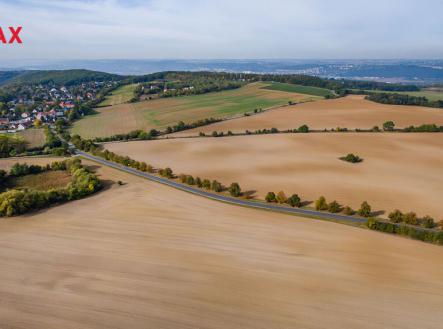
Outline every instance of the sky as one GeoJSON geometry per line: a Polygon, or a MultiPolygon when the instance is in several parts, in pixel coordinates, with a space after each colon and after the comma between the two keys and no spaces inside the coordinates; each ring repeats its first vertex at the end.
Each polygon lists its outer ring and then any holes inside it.
{"type": "Polygon", "coordinates": [[[443,1],[437,0],[259,0],[92,0],[0,0],[0,25],[8,35],[7,26],[24,26],[20,35],[24,44],[0,45],[0,60],[25,59],[374,59],[378,58],[413,59],[443,59],[443,1]]]}

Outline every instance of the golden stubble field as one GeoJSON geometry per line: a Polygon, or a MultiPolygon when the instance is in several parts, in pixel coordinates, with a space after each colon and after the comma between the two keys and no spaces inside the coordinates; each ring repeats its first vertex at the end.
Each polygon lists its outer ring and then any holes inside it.
{"type": "Polygon", "coordinates": [[[30,215],[0,220],[0,325],[1,329],[104,328],[305,328],[368,328],[441,329],[443,300],[443,248],[432,245],[348,226],[232,206],[188,194],[107,168],[96,168],[103,179],[110,181],[123,180],[124,186],[113,185],[97,195],[30,215]]]}
{"type": "Polygon", "coordinates": [[[273,109],[262,114],[230,120],[177,133],[177,135],[186,136],[196,135],[200,132],[210,133],[214,131],[222,131],[243,132],[247,130],[254,131],[259,129],[276,127],[281,130],[297,128],[305,123],[312,129],[330,129],[339,127],[353,129],[369,129],[375,126],[382,127],[383,123],[390,120],[394,121],[398,127],[404,128],[411,125],[432,124],[443,125],[443,110],[432,108],[409,106],[386,105],[365,100],[364,96],[352,95],[347,97],[330,100],[324,100],[273,109]]]}
{"type": "Polygon", "coordinates": [[[416,211],[421,217],[427,214],[439,220],[443,219],[441,211],[441,201],[443,197],[443,141],[441,134],[361,133],[311,133],[309,134],[289,134],[242,136],[218,138],[191,138],[106,144],[107,149],[121,155],[127,155],[137,160],[146,162],[156,167],[170,166],[177,174],[182,173],[218,180],[228,186],[232,182],[238,182],[245,191],[256,191],[256,195],[262,198],[270,191],[276,192],[283,190],[288,196],[293,193],[299,194],[304,200],[313,201],[323,194],[330,201],[334,200],[357,209],[363,200],[367,200],[376,211],[391,211],[397,208],[403,211],[416,211]],[[351,164],[337,159],[349,153],[354,153],[365,159],[361,164],[351,164]]]}

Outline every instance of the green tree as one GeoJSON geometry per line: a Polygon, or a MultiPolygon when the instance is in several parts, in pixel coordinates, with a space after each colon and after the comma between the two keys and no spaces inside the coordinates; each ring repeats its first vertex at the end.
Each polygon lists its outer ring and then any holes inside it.
{"type": "Polygon", "coordinates": [[[315,209],[318,210],[326,210],[328,209],[328,205],[324,196],[322,196],[317,200],[315,202],[315,209]]]}
{"type": "Polygon", "coordinates": [[[436,226],[435,222],[433,218],[427,215],[428,216],[423,217],[421,221],[421,224],[424,226],[422,227],[428,228],[430,229],[435,227],[436,226]]]}
{"type": "Polygon", "coordinates": [[[265,198],[266,201],[269,202],[276,202],[277,200],[276,201],[276,196],[274,192],[268,192],[265,198]]]}
{"type": "Polygon", "coordinates": [[[399,223],[403,221],[403,213],[399,210],[397,209],[393,211],[388,215],[389,220],[394,223],[399,223]]]}
{"type": "Polygon", "coordinates": [[[300,207],[301,205],[301,199],[297,194],[293,194],[292,196],[287,199],[287,204],[293,207],[300,207]]]}
{"type": "Polygon", "coordinates": [[[194,185],[195,183],[195,181],[192,175],[188,175],[186,179],[186,183],[189,185],[194,185]]]}
{"type": "Polygon", "coordinates": [[[197,185],[197,187],[202,188],[202,179],[201,181],[200,177],[196,177],[195,181],[195,185],[197,185]]]}
{"type": "Polygon", "coordinates": [[[388,131],[393,131],[395,127],[395,123],[392,121],[387,121],[383,123],[383,130],[388,131]]]}
{"type": "Polygon", "coordinates": [[[213,191],[217,192],[221,192],[223,189],[221,183],[216,180],[213,180],[211,184],[211,187],[213,191]]]}
{"type": "Polygon", "coordinates": [[[331,213],[337,213],[341,211],[341,207],[339,203],[338,202],[334,200],[335,201],[330,202],[328,205],[328,211],[331,213]]]}
{"type": "Polygon", "coordinates": [[[231,196],[235,197],[239,197],[241,194],[241,189],[238,183],[232,183],[229,188],[229,192],[231,196]]]}
{"type": "Polygon", "coordinates": [[[204,179],[202,183],[202,187],[208,190],[211,189],[211,183],[208,179],[204,179]]]}
{"type": "Polygon", "coordinates": [[[361,204],[360,208],[357,212],[359,216],[368,218],[369,217],[371,216],[371,206],[367,203],[369,202],[365,201],[361,204]]]}
{"type": "Polygon", "coordinates": [[[303,125],[298,128],[298,132],[303,133],[308,133],[309,131],[309,127],[307,125],[303,125]]]}

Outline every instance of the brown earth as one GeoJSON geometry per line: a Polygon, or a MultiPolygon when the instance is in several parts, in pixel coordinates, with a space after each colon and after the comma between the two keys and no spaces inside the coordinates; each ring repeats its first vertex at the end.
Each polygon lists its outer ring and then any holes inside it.
{"type": "Polygon", "coordinates": [[[285,191],[288,196],[293,193],[297,193],[305,200],[312,201],[323,195],[330,201],[334,200],[357,209],[363,200],[367,200],[375,210],[391,211],[397,208],[403,211],[414,211],[423,216],[428,214],[439,220],[443,219],[441,204],[443,197],[443,139],[441,134],[361,133],[309,133],[227,137],[221,138],[192,138],[105,144],[109,150],[121,155],[127,155],[139,161],[145,161],[155,167],[170,166],[177,174],[182,173],[218,180],[227,185],[237,181],[244,190],[255,191],[262,199],[268,191],[285,191]],[[349,153],[354,153],[365,159],[361,164],[351,164],[337,159],[349,153]]]}
{"type": "Polygon", "coordinates": [[[281,130],[297,128],[306,123],[311,129],[330,129],[338,127],[352,129],[369,129],[375,126],[382,127],[383,123],[389,120],[394,121],[397,127],[402,128],[412,125],[431,124],[443,125],[443,110],[433,108],[409,106],[385,105],[365,100],[363,96],[355,95],[331,100],[324,100],[306,103],[274,109],[261,114],[226,121],[207,126],[181,132],[176,134],[181,136],[196,135],[200,132],[209,133],[216,131],[244,132],[248,130],[253,131],[259,129],[276,127],[281,130]]]}
{"type": "Polygon", "coordinates": [[[151,328],[316,328],[403,328],[441,328],[443,300],[443,247],[347,226],[227,205],[182,192],[107,168],[99,168],[102,179],[125,182],[124,186],[115,185],[94,196],[30,215],[0,220],[0,328],[5,329],[151,328]]]}

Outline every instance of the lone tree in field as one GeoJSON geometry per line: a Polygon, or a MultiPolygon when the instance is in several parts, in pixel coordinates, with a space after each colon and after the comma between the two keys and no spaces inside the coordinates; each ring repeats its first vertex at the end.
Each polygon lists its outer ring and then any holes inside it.
{"type": "Polygon", "coordinates": [[[394,131],[395,125],[396,124],[392,121],[387,121],[383,123],[383,130],[386,131],[394,131]]]}
{"type": "Polygon", "coordinates": [[[395,210],[388,215],[389,220],[394,223],[399,223],[403,221],[403,216],[404,216],[402,212],[401,211],[397,209],[398,210],[395,210]]]}
{"type": "Polygon", "coordinates": [[[222,187],[221,183],[215,180],[214,179],[211,185],[212,190],[216,192],[221,192],[223,188],[222,187]]]}
{"type": "Polygon", "coordinates": [[[281,204],[282,204],[286,203],[287,199],[287,198],[284,192],[282,191],[278,192],[278,193],[276,197],[277,202],[281,204]]]}
{"type": "Polygon", "coordinates": [[[241,189],[238,183],[232,183],[229,188],[229,192],[231,196],[235,197],[239,197],[241,194],[241,189]]]}
{"type": "Polygon", "coordinates": [[[318,210],[326,210],[328,209],[328,205],[324,196],[322,196],[317,200],[315,202],[315,209],[318,210]]]}
{"type": "Polygon", "coordinates": [[[265,198],[266,202],[277,202],[275,193],[273,192],[268,192],[265,198]]]}
{"type": "Polygon", "coordinates": [[[297,194],[293,194],[292,196],[287,199],[287,204],[293,207],[300,207],[301,205],[301,199],[297,194]]]}
{"type": "Polygon", "coordinates": [[[337,213],[341,211],[341,209],[340,204],[336,201],[335,200],[331,202],[328,205],[328,211],[331,213],[337,213]]]}
{"type": "Polygon", "coordinates": [[[357,213],[358,213],[359,216],[367,218],[371,216],[371,206],[367,203],[369,202],[365,201],[361,204],[361,206],[357,213]]]}
{"type": "Polygon", "coordinates": [[[338,158],[341,160],[344,161],[351,163],[359,163],[363,161],[363,159],[358,156],[351,153],[343,157],[338,158]]]}

